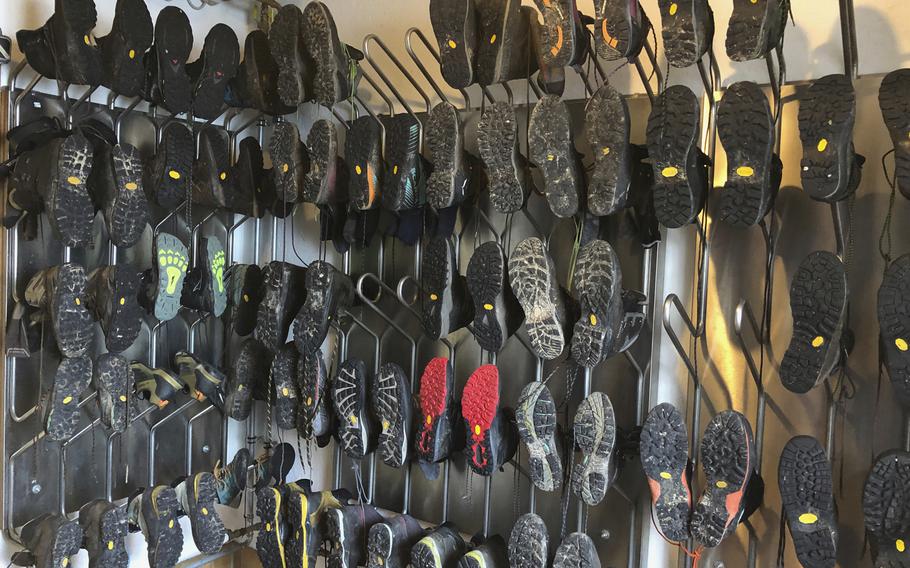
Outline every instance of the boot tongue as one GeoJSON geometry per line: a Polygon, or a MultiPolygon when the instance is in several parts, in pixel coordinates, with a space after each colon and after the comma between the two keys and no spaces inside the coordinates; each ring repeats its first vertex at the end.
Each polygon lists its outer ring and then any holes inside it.
{"type": "Polygon", "coordinates": [[[187,483],[192,481],[192,478],[186,478],[176,486],[175,490],[178,502],[184,515],[186,515],[190,509],[189,505],[187,483]]]}

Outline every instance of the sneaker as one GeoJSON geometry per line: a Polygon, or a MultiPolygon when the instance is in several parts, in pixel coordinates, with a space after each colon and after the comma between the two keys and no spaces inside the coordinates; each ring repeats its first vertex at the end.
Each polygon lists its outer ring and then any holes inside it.
{"type": "Polygon", "coordinates": [[[92,361],[86,355],[70,358],[63,358],[58,367],[54,378],[53,389],[45,411],[44,422],[47,439],[51,441],[65,441],[71,438],[75,433],[81,417],[79,406],[81,394],[89,387],[92,376],[92,361]]]}
{"type": "MultiPolygon", "coordinates": [[[[570,66],[577,61],[579,52],[584,50],[587,41],[586,28],[581,28],[578,12],[575,0],[534,0],[543,21],[540,36],[543,49],[539,52],[545,65],[557,67],[565,67],[570,66]]],[[[534,19],[538,19],[535,13],[534,19]]]]}
{"type": "Polygon", "coordinates": [[[174,6],[167,6],[158,13],[154,28],[154,43],[145,55],[144,62],[146,70],[146,98],[150,103],[163,106],[172,116],[190,111],[192,91],[191,82],[186,70],[186,63],[193,46],[193,32],[188,18],[184,11],[174,6]]]}
{"type": "MultiPolygon", "coordinates": [[[[624,209],[628,201],[632,177],[632,149],[630,145],[630,118],[628,106],[624,97],[609,84],[605,83],[591,97],[585,108],[585,122],[588,140],[594,155],[594,168],[588,184],[587,203],[588,211],[595,216],[605,216],[614,214],[624,209]]],[[[609,6],[620,2],[604,2],[609,6]]]]}
{"type": "Polygon", "coordinates": [[[128,395],[132,376],[128,360],[119,355],[106,353],[98,356],[93,368],[92,385],[98,393],[99,416],[103,425],[114,432],[121,433],[127,428],[128,395]]]}
{"type": "Polygon", "coordinates": [[[790,293],[790,303],[793,316],[793,336],[781,362],[780,377],[784,386],[792,392],[804,393],[828,378],[838,366],[843,354],[842,339],[847,324],[849,295],[845,268],[841,260],[834,254],[824,251],[816,251],[808,256],[800,265],[792,281],[790,293]]]}
{"type": "Polygon", "coordinates": [[[407,568],[410,564],[410,556],[412,547],[425,536],[425,531],[414,518],[406,514],[401,514],[392,517],[384,521],[373,525],[369,531],[367,547],[368,551],[366,562],[367,568],[407,568]]]}
{"type": "Polygon", "coordinates": [[[301,193],[303,189],[304,176],[308,169],[308,159],[305,146],[301,143],[297,126],[291,122],[280,122],[275,125],[273,134],[270,140],[269,150],[273,167],[272,169],[275,187],[278,197],[283,203],[294,203],[300,200],[301,193]]]}
{"type": "Polygon", "coordinates": [[[556,434],[557,426],[556,405],[550,392],[545,383],[535,381],[526,385],[521,392],[516,413],[516,420],[521,438],[528,450],[529,475],[533,484],[542,491],[554,491],[562,485],[563,473],[562,460],[558,450],[556,434]]]}
{"type": "Polygon", "coordinates": [[[181,303],[188,308],[209,312],[216,318],[222,315],[226,307],[227,297],[224,279],[225,261],[225,251],[218,237],[203,237],[200,243],[197,260],[198,264],[189,274],[181,296],[181,303]]]}
{"type": "Polygon", "coordinates": [[[65,357],[78,357],[83,355],[91,342],[94,332],[91,315],[88,310],[87,281],[83,267],[74,263],[68,263],[39,271],[28,282],[25,295],[26,302],[39,311],[39,319],[50,323],[60,353],[65,357]]]}
{"type": "Polygon", "coordinates": [[[872,557],[876,567],[906,566],[906,555],[907,543],[910,538],[910,496],[905,492],[910,485],[910,454],[900,450],[892,450],[878,456],[866,479],[863,490],[863,510],[866,533],[870,537],[872,557]]]}
{"type": "MultiPolygon", "coordinates": [[[[695,221],[704,206],[708,187],[707,171],[705,158],[698,146],[700,127],[700,108],[698,100],[689,88],[681,85],[675,85],[668,88],[658,96],[648,119],[647,134],[647,144],[654,175],[654,201],[657,217],[663,225],[669,228],[678,228],[695,221]]],[[[692,0],[697,4],[700,0],[692,0]]]]}
{"type": "Polygon", "coordinates": [[[438,527],[422,538],[412,547],[410,555],[411,565],[415,568],[454,568],[463,555],[467,547],[456,527],[450,523],[446,523],[438,527]]]}
{"type": "Polygon", "coordinates": [[[752,431],[748,420],[740,413],[730,410],[716,415],[707,426],[701,444],[701,461],[705,476],[705,488],[695,507],[691,522],[691,531],[694,538],[706,548],[717,547],[724,538],[735,531],[739,523],[745,516],[747,486],[755,473],[756,463],[752,431]]]}
{"type": "Polygon", "coordinates": [[[717,116],[719,137],[727,155],[727,179],[721,194],[721,218],[726,222],[736,226],[752,226],[761,221],[771,209],[780,186],[782,166],[779,157],[774,153],[775,139],[775,124],[767,98],[761,88],[753,82],[736,82],[728,88],[718,105],[717,116]]]}
{"type": "Polygon", "coordinates": [[[164,369],[151,368],[142,363],[134,361],[130,365],[133,377],[133,389],[142,398],[162,409],[170,403],[179,392],[188,392],[188,387],[164,369]]]}
{"type": "Polygon", "coordinates": [[[850,196],[858,187],[863,159],[855,154],[853,144],[853,132],[856,113],[855,93],[850,79],[843,75],[834,74],[817,79],[809,88],[805,98],[801,99],[799,110],[799,129],[803,152],[801,163],[801,177],[803,188],[812,199],[825,202],[837,202],[850,196]]]}
{"type": "Polygon", "coordinates": [[[408,114],[399,114],[385,120],[385,149],[383,157],[386,163],[386,169],[383,176],[382,202],[385,209],[395,212],[416,209],[422,196],[418,195],[425,187],[425,180],[423,168],[423,158],[420,153],[421,124],[413,117],[408,114]]]}
{"type": "Polygon", "coordinates": [[[101,56],[92,32],[96,24],[97,11],[93,0],[78,0],[74,1],[54,0],[54,13],[41,28],[34,30],[21,30],[17,32],[17,42],[30,65],[43,76],[69,84],[97,86],[102,83],[102,71],[101,56]]]}
{"type": "Polygon", "coordinates": [[[302,353],[310,352],[321,347],[325,340],[330,323],[343,311],[350,307],[354,296],[353,285],[349,277],[325,261],[313,261],[306,270],[306,284],[307,296],[294,321],[294,339],[298,349],[302,353]]]}
{"type": "MultiPolygon", "coordinates": [[[[469,180],[464,145],[463,125],[458,110],[451,104],[443,101],[434,106],[430,111],[425,132],[426,144],[434,167],[428,176],[426,191],[428,204],[435,209],[443,209],[462,203],[466,197],[469,180]]],[[[431,14],[434,3],[441,3],[434,0],[431,4],[431,14]]],[[[464,4],[473,5],[470,0],[464,4]]],[[[464,0],[458,0],[454,3],[459,3],[464,0]]]]}
{"type": "Polygon", "coordinates": [[[288,526],[284,517],[284,508],[282,504],[282,492],[276,487],[265,487],[257,491],[256,502],[257,514],[260,520],[260,526],[256,542],[256,552],[263,566],[270,568],[283,568],[287,566],[286,559],[285,542],[288,536],[288,526]]]}
{"type": "Polygon", "coordinates": [[[641,463],[651,492],[652,513],[657,529],[666,540],[676,543],[686,542],[689,537],[689,526],[693,503],[691,488],[691,472],[689,458],[688,433],[684,419],[677,409],[669,403],[663,403],[654,407],[649,413],[642,428],[640,442],[641,463]]]}
{"type": "Polygon", "coordinates": [[[910,115],[910,100],[907,96],[910,88],[910,69],[898,69],[887,74],[883,80],[879,92],[879,103],[884,121],[891,137],[894,150],[895,170],[895,184],[905,198],[910,199],[910,147],[906,142],[910,125],[906,117],[910,115]]]}
{"type": "Polygon", "coordinates": [[[305,146],[306,153],[309,157],[309,167],[304,173],[302,192],[302,201],[321,205],[327,205],[346,200],[347,185],[341,177],[346,175],[345,166],[342,159],[338,156],[339,146],[338,137],[334,123],[324,119],[320,119],[313,123],[308,133],[305,146]]]}
{"type": "Polygon", "coordinates": [[[88,186],[95,208],[102,211],[111,241],[118,247],[128,248],[137,244],[144,234],[149,218],[148,202],[143,187],[143,174],[142,159],[139,150],[128,144],[117,144],[112,146],[106,143],[96,144],[92,164],[92,171],[88,178],[88,186]]]}
{"type": "Polygon", "coordinates": [[[214,127],[206,126],[201,129],[198,136],[198,156],[193,165],[191,203],[216,208],[223,208],[227,206],[229,196],[233,194],[233,180],[230,176],[230,151],[227,138],[220,133],[214,127]]]}
{"type": "Polygon", "coordinates": [[[623,59],[635,59],[648,39],[648,33],[653,29],[651,23],[638,0],[613,0],[609,1],[595,2],[594,45],[598,57],[605,60],[612,61],[623,59]]]}
{"type": "Polygon", "coordinates": [[[490,476],[513,457],[517,448],[517,433],[514,418],[500,407],[499,369],[494,365],[483,365],[474,371],[467,381],[462,394],[462,415],[466,436],[465,456],[469,466],[479,475],[490,476]]]}
{"type": "Polygon", "coordinates": [[[255,29],[246,36],[243,61],[238,67],[237,74],[228,84],[228,88],[225,94],[225,101],[230,107],[255,109],[269,115],[276,116],[292,113],[296,108],[283,103],[278,91],[279,68],[271,53],[268,37],[262,30],[255,29]]]}
{"type": "Polygon", "coordinates": [[[236,508],[239,504],[239,497],[245,489],[247,484],[247,473],[252,460],[249,450],[241,447],[236,453],[230,463],[222,468],[220,459],[215,466],[213,472],[218,503],[236,508]]]}
{"type": "Polygon", "coordinates": [[[475,7],[477,14],[479,42],[478,40],[475,68],[475,82],[486,86],[501,83],[511,79],[526,78],[534,69],[529,70],[529,36],[530,18],[528,12],[524,11],[519,0],[475,0],[475,7]]]}
{"type": "Polygon", "coordinates": [[[221,549],[225,536],[225,529],[215,507],[218,497],[215,478],[211,472],[202,472],[185,478],[176,484],[176,493],[180,511],[189,518],[195,546],[204,554],[215,554],[221,549]]]}
{"type": "MultiPolygon", "coordinates": [[[[83,533],[83,546],[88,553],[89,565],[93,567],[112,568],[126,568],[130,564],[125,542],[128,531],[126,512],[126,508],[114,504],[106,500],[98,499],[90,501],[81,507],[79,511],[78,521],[83,533]]],[[[62,563],[51,566],[62,566],[62,563]]]]}
{"type": "Polygon", "coordinates": [[[146,540],[149,565],[153,568],[163,568],[174,566],[182,553],[183,545],[183,532],[177,519],[179,506],[176,493],[173,488],[161,485],[138,491],[129,498],[127,505],[127,519],[132,531],[141,530],[146,540]]]}
{"type": "Polygon", "coordinates": [[[259,340],[252,338],[247,338],[241,343],[236,356],[232,362],[232,366],[227,385],[225,399],[225,411],[230,418],[239,421],[245,420],[249,417],[252,405],[252,397],[254,386],[261,381],[261,377],[267,376],[271,364],[269,352],[259,340]]]}
{"type": "MultiPolygon", "coordinates": [[[[526,158],[519,153],[518,132],[518,123],[514,107],[506,102],[494,102],[484,110],[477,127],[477,148],[489,175],[490,202],[494,209],[504,214],[516,212],[522,208],[530,191],[531,182],[526,158]]],[[[508,0],[508,4],[516,4],[518,0],[508,0]]],[[[494,0],[483,0],[491,5],[494,0]]]]}
{"type": "Polygon", "coordinates": [[[42,199],[52,227],[60,237],[63,245],[69,247],[83,247],[92,244],[95,211],[88,189],[88,181],[93,165],[93,153],[92,148],[85,136],[77,132],[65,138],[55,139],[42,148],[43,164],[50,164],[50,168],[40,168],[36,180],[37,190],[42,199]]]}
{"type": "Polygon", "coordinates": [[[761,58],[777,47],[782,45],[783,34],[790,7],[790,0],[770,0],[760,3],[737,1],[733,3],[733,10],[728,25],[725,45],[728,56],[732,61],[747,61],[761,58]]]}
{"type": "Polygon", "coordinates": [[[447,459],[452,448],[452,436],[454,401],[454,378],[452,368],[447,358],[435,357],[427,364],[421,377],[418,398],[420,416],[419,427],[415,447],[421,462],[435,464],[447,459]]]}
{"type": "Polygon", "coordinates": [[[469,311],[471,301],[468,297],[464,278],[458,274],[454,246],[449,238],[438,236],[431,240],[423,256],[421,271],[424,277],[421,307],[424,332],[432,339],[439,339],[465,326],[470,320],[469,311]]]}
{"type": "Polygon", "coordinates": [[[601,565],[594,542],[588,535],[580,532],[574,532],[565,537],[557,549],[555,555],[553,562],[553,568],[568,568],[572,567],[587,568],[600,568],[601,565]]]}
{"type": "Polygon", "coordinates": [[[384,521],[380,513],[370,504],[355,503],[326,511],[325,516],[325,529],[328,542],[328,556],[326,560],[327,568],[353,568],[367,564],[367,548],[369,532],[373,526],[384,521]]]}
{"type": "Polygon", "coordinates": [[[172,210],[185,201],[189,196],[192,185],[193,159],[195,155],[195,145],[192,133],[186,126],[179,122],[171,122],[162,129],[162,141],[157,145],[155,156],[146,170],[144,187],[152,200],[165,209],[172,210]]]}
{"type": "Polygon", "coordinates": [[[300,355],[300,360],[298,364],[297,387],[300,396],[299,413],[297,419],[297,426],[300,436],[307,440],[316,438],[318,447],[325,447],[329,442],[334,424],[329,393],[329,382],[321,349],[316,350],[300,355]]]}
{"type": "Polygon", "coordinates": [[[263,297],[258,308],[256,325],[253,335],[270,351],[274,353],[286,342],[290,326],[295,316],[299,311],[306,295],[305,278],[306,272],[303,268],[279,261],[271,261],[263,270],[263,297]]]}
{"type": "Polygon", "coordinates": [[[910,255],[904,255],[895,260],[886,268],[878,294],[878,316],[881,340],[884,351],[884,360],[890,379],[893,393],[899,403],[906,407],[910,407],[910,367],[908,355],[910,348],[910,324],[906,319],[906,306],[910,296],[910,255]]]}
{"type": "Polygon", "coordinates": [[[270,381],[274,389],[274,401],[273,411],[278,429],[289,430],[297,428],[297,417],[299,410],[299,397],[296,383],[298,372],[299,353],[292,343],[288,343],[279,349],[274,358],[270,370],[270,381]]]}
{"type": "Polygon", "coordinates": [[[515,331],[520,323],[520,308],[508,282],[506,273],[507,263],[504,250],[499,243],[491,241],[482,244],[475,249],[467,268],[467,287],[474,306],[474,317],[471,330],[481,349],[496,354],[503,349],[507,340],[515,331]]]}
{"type": "Polygon", "coordinates": [[[778,476],[783,509],[798,560],[804,567],[834,567],[837,561],[838,527],[834,498],[831,466],[824,450],[817,440],[808,436],[798,436],[791,439],[784,448],[780,458],[778,476]]]}
{"type": "Polygon", "coordinates": [[[574,439],[582,454],[581,459],[575,463],[571,481],[573,492],[589,506],[595,506],[603,500],[610,486],[617,476],[616,445],[617,431],[616,420],[612,404],[608,396],[601,392],[594,392],[581,402],[573,420],[574,439]]]}
{"type": "Polygon", "coordinates": [[[713,12],[710,7],[707,0],[687,0],[683,1],[659,0],[659,7],[661,15],[663,43],[668,63],[672,66],[678,68],[690,67],[698,62],[711,46],[714,34],[714,23],[713,12]]]}
{"type": "Polygon", "coordinates": [[[352,121],[346,135],[345,152],[345,158],[349,166],[349,177],[350,181],[349,194],[352,208],[361,211],[369,210],[379,207],[381,200],[382,181],[381,176],[383,171],[382,160],[382,127],[372,116],[363,116],[352,121]]]}
{"type": "Polygon", "coordinates": [[[295,107],[309,100],[311,96],[314,68],[314,63],[306,49],[303,27],[304,19],[303,13],[299,7],[292,5],[285,5],[277,11],[269,29],[270,50],[277,63],[279,71],[277,83],[279,96],[284,104],[295,107]]]}
{"type": "Polygon", "coordinates": [[[227,268],[227,289],[228,303],[231,307],[230,319],[231,327],[236,334],[242,337],[249,336],[255,328],[258,308],[263,296],[263,278],[262,271],[258,265],[234,263],[227,268]]]}
{"type": "Polygon", "coordinates": [[[542,171],[544,180],[544,190],[551,212],[556,216],[562,218],[572,217],[579,211],[583,177],[579,156],[574,144],[568,107],[560,98],[554,95],[545,95],[536,104],[531,114],[529,126],[529,158],[542,171]]]}
{"type": "Polygon", "coordinates": [[[194,117],[206,120],[213,120],[219,117],[225,109],[225,93],[228,83],[236,75],[239,62],[239,45],[237,37],[233,29],[227,25],[219,23],[214,25],[207,34],[199,58],[185,67],[191,81],[192,110],[194,117]]]}
{"type": "Polygon", "coordinates": [[[441,76],[453,89],[465,89],[474,82],[474,65],[475,55],[478,48],[478,23],[474,0],[431,0],[429,6],[431,23],[439,48],[441,76]]]}
{"type": "Polygon", "coordinates": [[[567,337],[563,328],[566,324],[566,311],[560,288],[555,275],[555,266],[542,241],[536,237],[530,237],[520,242],[515,248],[509,261],[509,279],[511,288],[522,307],[525,315],[525,322],[531,345],[536,355],[548,360],[556,359],[564,350],[567,337]]]}
{"type": "Polygon", "coordinates": [[[54,568],[68,565],[74,556],[78,554],[82,546],[84,536],[83,530],[78,521],[68,520],[65,516],[54,514],[43,514],[25,524],[22,528],[20,538],[26,550],[17,552],[12,555],[10,564],[16,564],[22,566],[35,566],[39,568],[54,568]]]}
{"type": "Polygon", "coordinates": [[[151,45],[153,37],[153,25],[145,0],[117,0],[112,28],[108,35],[96,39],[101,55],[103,73],[102,84],[115,93],[127,97],[134,97],[140,95],[144,85],[145,73],[143,62],[144,55],[151,45]]]}
{"type": "Polygon", "coordinates": [[[395,468],[400,468],[409,462],[410,455],[413,414],[411,390],[408,378],[402,368],[394,363],[383,363],[378,374],[373,375],[371,401],[373,408],[373,414],[381,425],[378,446],[380,457],[386,465],[395,468]]]}
{"type": "Polygon", "coordinates": [[[342,448],[350,458],[359,460],[373,451],[376,443],[376,434],[368,402],[368,384],[367,371],[364,362],[358,359],[349,359],[342,364],[335,379],[332,383],[331,394],[338,422],[338,431],[337,435],[341,442],[342,448]]]}
{"type": "Polygon", "coordinates": [[[549,533],[543,520],[539,515],[532,513],[527,513],[518,518],[513,527],[509,540],[508,551],[509,563],[512,568],[547,568],[548,562],[548,547],[549,533]]]}
{"type": "Polygon", "coordinates": [[[350,97],[355,92],[362,72],[352,54],[357,55],[354,50],[340,42],[334,20],[327,6],[321,2],[315,1],[307,4],[303,11],[303,24],[302,35],[308,52],[314,63],[313,97],[317,103],[329,107],[350,97]]]}
{"type": "Polygon", "coordinates": [[[141,284],[140,273],[130,263],[119,263],[113,266],[104,266],[97,268],[89,275],[86,288],[87,306],[95,320],[99,321],[105,336],[106,347],[109,352],[118,353],[126,350],[135,342],[141,330],[142,324],[142,312],[138,300],[141,284]]]}
{"type": "Polygon", "coordinates": [[[169,321],[175,317],[180,308],[184,279],[187,273],[188,261],[187,248],[177,237],[167,233],[159,233],[155,240],[155,248],[157,263],[153,263],[153,267],[150,276],[153,292],[149,295],[140,295],[140,300],[151,300],[154,316],[160,321],[169,321]]]}
{"type": "Polygon", "coordinates": [[[622,274],[618,256],[607,241],[593,240],[581,248],[578,254],[573,281],[576,296],[581,304],[581,318],[575,323],[571,348],[573,360],[585,367],[592,368],[620,349],[620,332],[624,315],[622,283],[622,274]]]}
{"type": "Polygon", "coordinates": [[[231,194],[227,196],[227,209],[234,213],[248,217],[259,218],[263,217],[265,209],[262,199],[262,188],[264,175],[262,150],[256,137],[249,136],[240,141],[237,162],[232,166],[228,175],[233,181],[231,194]]]}
{"type": "Polygon", "coordinates": [[[195,355],[184,351],[178,351],[174,357],[174,365],[178,368],[180,381],[187,386],[192,397],[201,402],[209,400],[220,412],[224,413],[224,390],[227,378],[223,372],[214,365],[204,361],[195,355]]]}

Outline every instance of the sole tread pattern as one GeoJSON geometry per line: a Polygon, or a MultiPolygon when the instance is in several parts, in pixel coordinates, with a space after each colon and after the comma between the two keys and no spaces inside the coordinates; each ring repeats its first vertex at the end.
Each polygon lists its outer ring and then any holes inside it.
{"type": "Polygon", "coordinates": [[[433,164],[433,170],[428,177],[426,191],[428,204],[434,209],[443,209],[454,204],[459,193],[463,197],[467,183],[467,177],[464,173],[463,137],[460,117],[455,107],[446,102],[440,102],[430,112],[426,132],[426,142],[433,164]]]}
{"type": "Polygon", "coordinates": [[[66,138],[60,143],[52,173],[50,194],[51,198],[48,206],[51,224],[61,236],[64,246],[77,247],[90,245],[92,240],[95,211],[88,189],[87,183],[93,162],[93,151],[87,139],[81,134],[76,133],[66,138]]]}
{"type": "Polygon", "coordinates": [[[895,176],[897,185],[904,197],[910,198],[910,117],[910,73],[910,69],[900,69],[891,72],[883,79],[879,93],[879,103],[884,121],[891,137],[894,148],[895,170],[895,176]]]}
{"type": "Polygon", "coordinates": [[[817,79],[810,87],[805,98],[801,98],[798,117],[800,137],[803,148],[801,163],[801,177],[803,188],[812,199],[831,202],[845,198],[851,190],[851,178],[854,160],[852,138],[856,112],[855,95],[851,82],[843,75],[834,74],[817,79]]]}
{"type": "Polygon", "coordinates": [[[518,211],[524,204],[527,194],[528,177],[518,156],[518,124],[513,107],[505,102],[495,102],[487,107],[480,119],[477,129],[477,143],[480,156],[486,166],[490,190],[490,204],[501,213],[512,213],[518,211]]]}
{"type": "Polygon", "coordinates": [[[550,209],[557,217],[564,218],[573,216],[578,212],[580,204],[580,192],[582,176],[578,157],[573,140],[571,122],[567,105],[556,95],[546,95],[536,103],[530,118],[529,131],[529,158],[543,172],[545,193],[550,209]]]}
{"type": "Polygon", "coordinates": [[[534,236],[520,242],[515,248],[509,262],[509,280],[511,287],[524,311],[526,325],[531,344],[537,355],[545,359],[552,360],[561,354],[565,346],[565,336],[560,318],[565,317],[563,304],[558,283],[555,276],[555,266],[542,241],[534,236]]]}
{"type": "Polygon", "coordinates": [[[595,392],[585,399],[579,406],[573,422],[574,438],[583,455],[576,463],[572,475],[572,491],[590,506],[595,506],[602,501],[613,480],[615,473],[614,455],[616,440],[616,424],[615,415],[611,401],[605,393],[595,392]]]}
{"type": "Polygon", "coordinates": [[[878,292],[878,317],[881,335],[885,352],[885,361],[894,394],[899,402],[906,407],[910,407],[910,255],[904,255],[894,261],[887,267],[878,292]]]}
{"type": "Polygon", "coordinates": [[[92,374],[92,362],[87,356],[71,358],[65,358],[60,364],[55,375],[53,390],[50,400],[50,408],[47,415],[45,428],[47,439],[51,441],[66,441],[75,434],[81,417],[81,412],[79,408],[80,396],[90,385],[92,374]]]}
{"type": "Polygon", "coordinates": [[[513,568],[546,568],[548,557],[548,542],[549,536],[547,528],[542,518],[534,513],[528,513],[523,515],[516,521],[511,533],[508,545],[508,551],[509,565],[513,568]]]}
{"type": "Polygon", "coordinates": [[[298,372],[299,354],[294,344],[288,343],[279,350],[273,360],[270,370],[270,379],[274,387],[274,410],[276,423],[279,428],[285,430],[291,430],[297,428],[297,420],[299,400],[299,395],[296,383],[296,379],[298,372]]]}
{"type": "Polygon", "coordinates": [[[94,335],[94,327],[91,315],[87,308],[87,279],[84,268],[79,264],[68,263],[58,267],[54,281],[53,289],[46,292],[51,294],[49,306],[52,326],[59,350],[66,357],[79,357],[85,353],[94,335]]]}
{"type": "Polygon", "coordinates": [[[532,382],[525,386],[520,395],[516,416],[519,434],[529,453],[529,467],[531,480],[537,488],[543,491],[553,491],[560,487],[563,475],[561,459],[559,455],[555,436],[557,423],[556,414],[556,405],[548,388],[542,382],[532,382]]]}
{"type": "Polygon", "coordinates": [[[670,542],[685,542],[689,536],[690,513],[692,505],[691,489],[689,485],[688,463],[689,455],[688,434],[683,417],[675,407],[667,403],[663,403],[651,410],[643,426],[640,445],[641,461],[651,491],[654,515],[659,530],[670,542]]]}
{"type": "Polygon", "coordinates": [[[587,105],[585,112],[585,120],[588,141],[594,155],[594,169],[588,184],[587,207],[590,212],[597,216],[611,215],[625,208],[628,201],[631,179],[632,164],[630,142],[630,119],[628,107],[624,97],[607,83],[594,93],[587,105]]]}
{"type": "Polygon", "coordinates": [[[381,426],[378,449],[383,462],[394,468],[400,468],[407,462],[410,445],[411,421],[412,412],[408,406],[411,400],[411,391],[404,371],[396,363],[384,363],[380,368],[379,374],[373,376],[372,394],[371,399],[374,413],[381,426]]]}
{"type": "Polygon", "coordinates": [[[593,368],[618,349],[617,341],[624,314],[622,296],[622,276],[618,257],[612,247],[605,240],[593,240],[579,251],[576,264],[574,283],[581,308],[581,316],[574,326],[571,349],[573,360],[586,367],[593,368]]]}
{"type": "Polygon", "coordinates": [[[469,262],[467,269],[467,286],[474,305],[475,314],[473,320],[472,331],[482,350],[498,353],[504,346],[508,331],[506,321],[505,288],[508,284],[506,278],[506,264],[505,253],[501,245],[495,242],[488,242],[477,247],[469,262]]]}

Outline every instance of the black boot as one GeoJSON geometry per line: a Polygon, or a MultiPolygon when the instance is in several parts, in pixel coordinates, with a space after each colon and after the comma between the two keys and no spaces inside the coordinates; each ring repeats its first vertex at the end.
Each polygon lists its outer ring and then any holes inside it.
{"type": "Polygon", "coordinates": [[[27,523],[22,529],[21,539],[27,550],[15,553],[12,557],[12,563],[21,566],[35,566],[39,568],[55,568],[68,565],[72,556],[76,555],[80,550],[83,538],[83,531],[78,522],[68,520],[63,516],[55,514],[44,514],[27,523]]]}
{"type": "Polygon", "coordinates": [[[215,24],[206,36],[202,52],[197,60],[187,65],[186,69],[191,81],[192,105],[194,117],[211,121],[221,115],[225,105],[224,100],[228,83],[236,75],[239,62],[239,45],[235,32],[226,24],[215,24]]]}
{"type": "Polygon", "coordinates": [[[191,106],[191,89],[190,80],[185,68],[186,62],[193,45],[193,33],[188,19],[183,10],[174,6],[166,6],[159,13],[155,23],[154,34],[154,43],[145,56],[144,62],[146,73],[145,97],[150,103],[160,105],[174,116],[189,111],[191,106]]]}
{"type": "Polygon", "coordinates": [[[87,289],[88,309],[100,324],[105,335],[105,341],[108,351],[118,353],[128,349],[138,337],[142,322],[142,314],[138,299],[142,280],[137,270],[130,263],[122,263],[112,266],[103,266],[96,269],[89,275],[87,289]]]}
{"type": "Polygon", "coordinates": [[[101,53],[96,46],[92,31],[96,23],[97,15],[94,0],[56,0],[54,13],[43,26],[37,30],[22,30],[17,33],[17,40],[27,59],[36,71],[49,78],[72,84],[96,86],[102,83],[101,53]]]}
{"type": "Polygon", "coordinates": [[[134,97],[140,94],[144,86],[145,72],[143,64],[144,56],[152,42],[153,26],[147,5],[144,0],[117,0],[112,30],[107,36],[96,38],[100,49],[103,69],[102,84],[115,93],[127,97],[134,97]]]}
{"type": "Polygon", "coordinates": [[[78,520],[83,532],[83,546],[88,553],[90,568],[127,568],[129,559],[125,544],[125,539],[128,532],[126,513],[126,508],[118,506],[106,500],[99,499],[88,502],[80,508],[78,520]]]}

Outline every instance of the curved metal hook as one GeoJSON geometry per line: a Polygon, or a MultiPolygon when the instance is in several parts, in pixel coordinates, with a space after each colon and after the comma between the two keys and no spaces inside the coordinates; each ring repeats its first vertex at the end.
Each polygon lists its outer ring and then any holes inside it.
{"type": "Polygon", "coordinates": [[[369,34],[364,38],[363,45],[363,50],[365,58],[377,72],[379,76],[396,97],[409,114],[417,118],[413,111],[399,92],[381,69],[372,58],[369,51],[369,45],[371,41],[375,42],[415,89],[424,101],[427,113],[430,108],[430,99],[424,90],[400,61],[377,35],[373,34],[369,34]]]}
{"type": "Polygon", "coordinates": [[[699,337],[696,328],[691,319],[686,309],[677,295],[671,293],[665,298],[662,320],[663,326],[672,343],[678,354],[685,364],[687,368],[689,375],[697,387],[700,387],[700,382],[694,365],[684,348],[680,339],[672,325],[672,308],[676,308],[677,314],[694,337],[699,337]]]}

